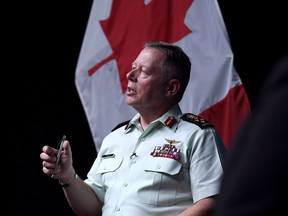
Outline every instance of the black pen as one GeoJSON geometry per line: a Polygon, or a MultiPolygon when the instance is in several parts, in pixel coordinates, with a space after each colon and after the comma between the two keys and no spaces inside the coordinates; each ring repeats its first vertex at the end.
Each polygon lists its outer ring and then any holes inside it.
{"type": "MultiPolygon", "coordinates": [[[[56,164],[59,164],[60,159],[62,152],[63,144],[66,139],[66,135],[63,135],[62,139],[59,141],[58,145],[57,149],[58,147],[58,151],[56,159],[56,164]]],[[[51,178],[54,178],[55,174],[54,172],[51,176],[51,178]]]]}
{"type": "Polygon", "coordinates": [[[66,140],[66,136],[64,134],[62,138],[60,141],[58,146],[58,150],[56,164],[58,164],[61,156],[63,145],[64,141],[66,140]]]}

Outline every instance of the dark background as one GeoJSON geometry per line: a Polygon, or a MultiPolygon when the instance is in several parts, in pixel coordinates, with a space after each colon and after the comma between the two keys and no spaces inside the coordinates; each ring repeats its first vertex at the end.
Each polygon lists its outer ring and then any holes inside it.
{"type": "MultiPolygon", "coordinates": [[[[5,182],[1,184],[8,215],[74,215],[67,203],[61,188],[56,181],[49,178],[42,172],[42,165],[39,157],[42,147],[47,144],[56,146],[60,138],[65,134],[71,142],[75,169],[81,177],[85,177],[96,156],[96,152],[86,117],[75,86],[74,78],[76,65],[90,11],[92,0],[82,1],[63,1],[12,2],[4,7],[6,11],[2,28],[2,36],[4,51],[2,85],[4,114],[3,119],[4,134],[2,156],[5,168],[2,174],[5,182]],[[8,184],[6,184],[6,178],[8,172],[8,184]]],[[[218,0],[229,36],[235,59],[235,67],[242,80],[250,101],[252,109],[259,89],[268,72],[277,59],[287,52],[287,17],[284,5],[261,1],[244,1],[218,0]]]]}

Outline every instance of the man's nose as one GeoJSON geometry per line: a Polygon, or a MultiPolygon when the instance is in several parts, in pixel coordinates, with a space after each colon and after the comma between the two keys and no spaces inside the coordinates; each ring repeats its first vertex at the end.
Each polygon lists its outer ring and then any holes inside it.
{"type": "Polygon", "coordinates": [[[131,70],[126,74],[126,78],[129,80],[133,80],[131,81],[136,80],[138,71],[139,71],[139,68],[135,68],[131,70]]]}

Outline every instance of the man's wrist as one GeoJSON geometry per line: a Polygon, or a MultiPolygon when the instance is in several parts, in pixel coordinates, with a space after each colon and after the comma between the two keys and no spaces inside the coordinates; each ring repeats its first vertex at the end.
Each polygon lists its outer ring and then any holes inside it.
{"type": "MultiPolygon", "coordinates": [[[[59,180],[60,181],[58,181],[61,186],[61,187],[66,188],[71,186],[71,180],[70,182],[66,182],[66,183],[59,180]]],[[[77,172],[76,174],[76,170],[73,176],[73,181],[77,179],[78,177],[77,172]]]]}

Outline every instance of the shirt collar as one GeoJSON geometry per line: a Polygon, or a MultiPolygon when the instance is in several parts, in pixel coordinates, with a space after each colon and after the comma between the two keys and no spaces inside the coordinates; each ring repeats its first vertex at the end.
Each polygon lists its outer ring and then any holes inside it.
{"type": "MultiPolygon", "coordinates": [[[[177,104],[165,113],[160,117],[152,122],[151,123],[157,122],[158,121],[162,123],[164,125],[172,130],[176,131],[177,128],[180,121],[180,118],[182,114],[181,108],[180,108],[179,104],[177,104]]],[[[138,123],[139,124],[140,115],[138,112],[130,121],[126,126],[125,129],[125,133],[126,133],[132,129],[133,127],[137,127],[138,123]]]]}

